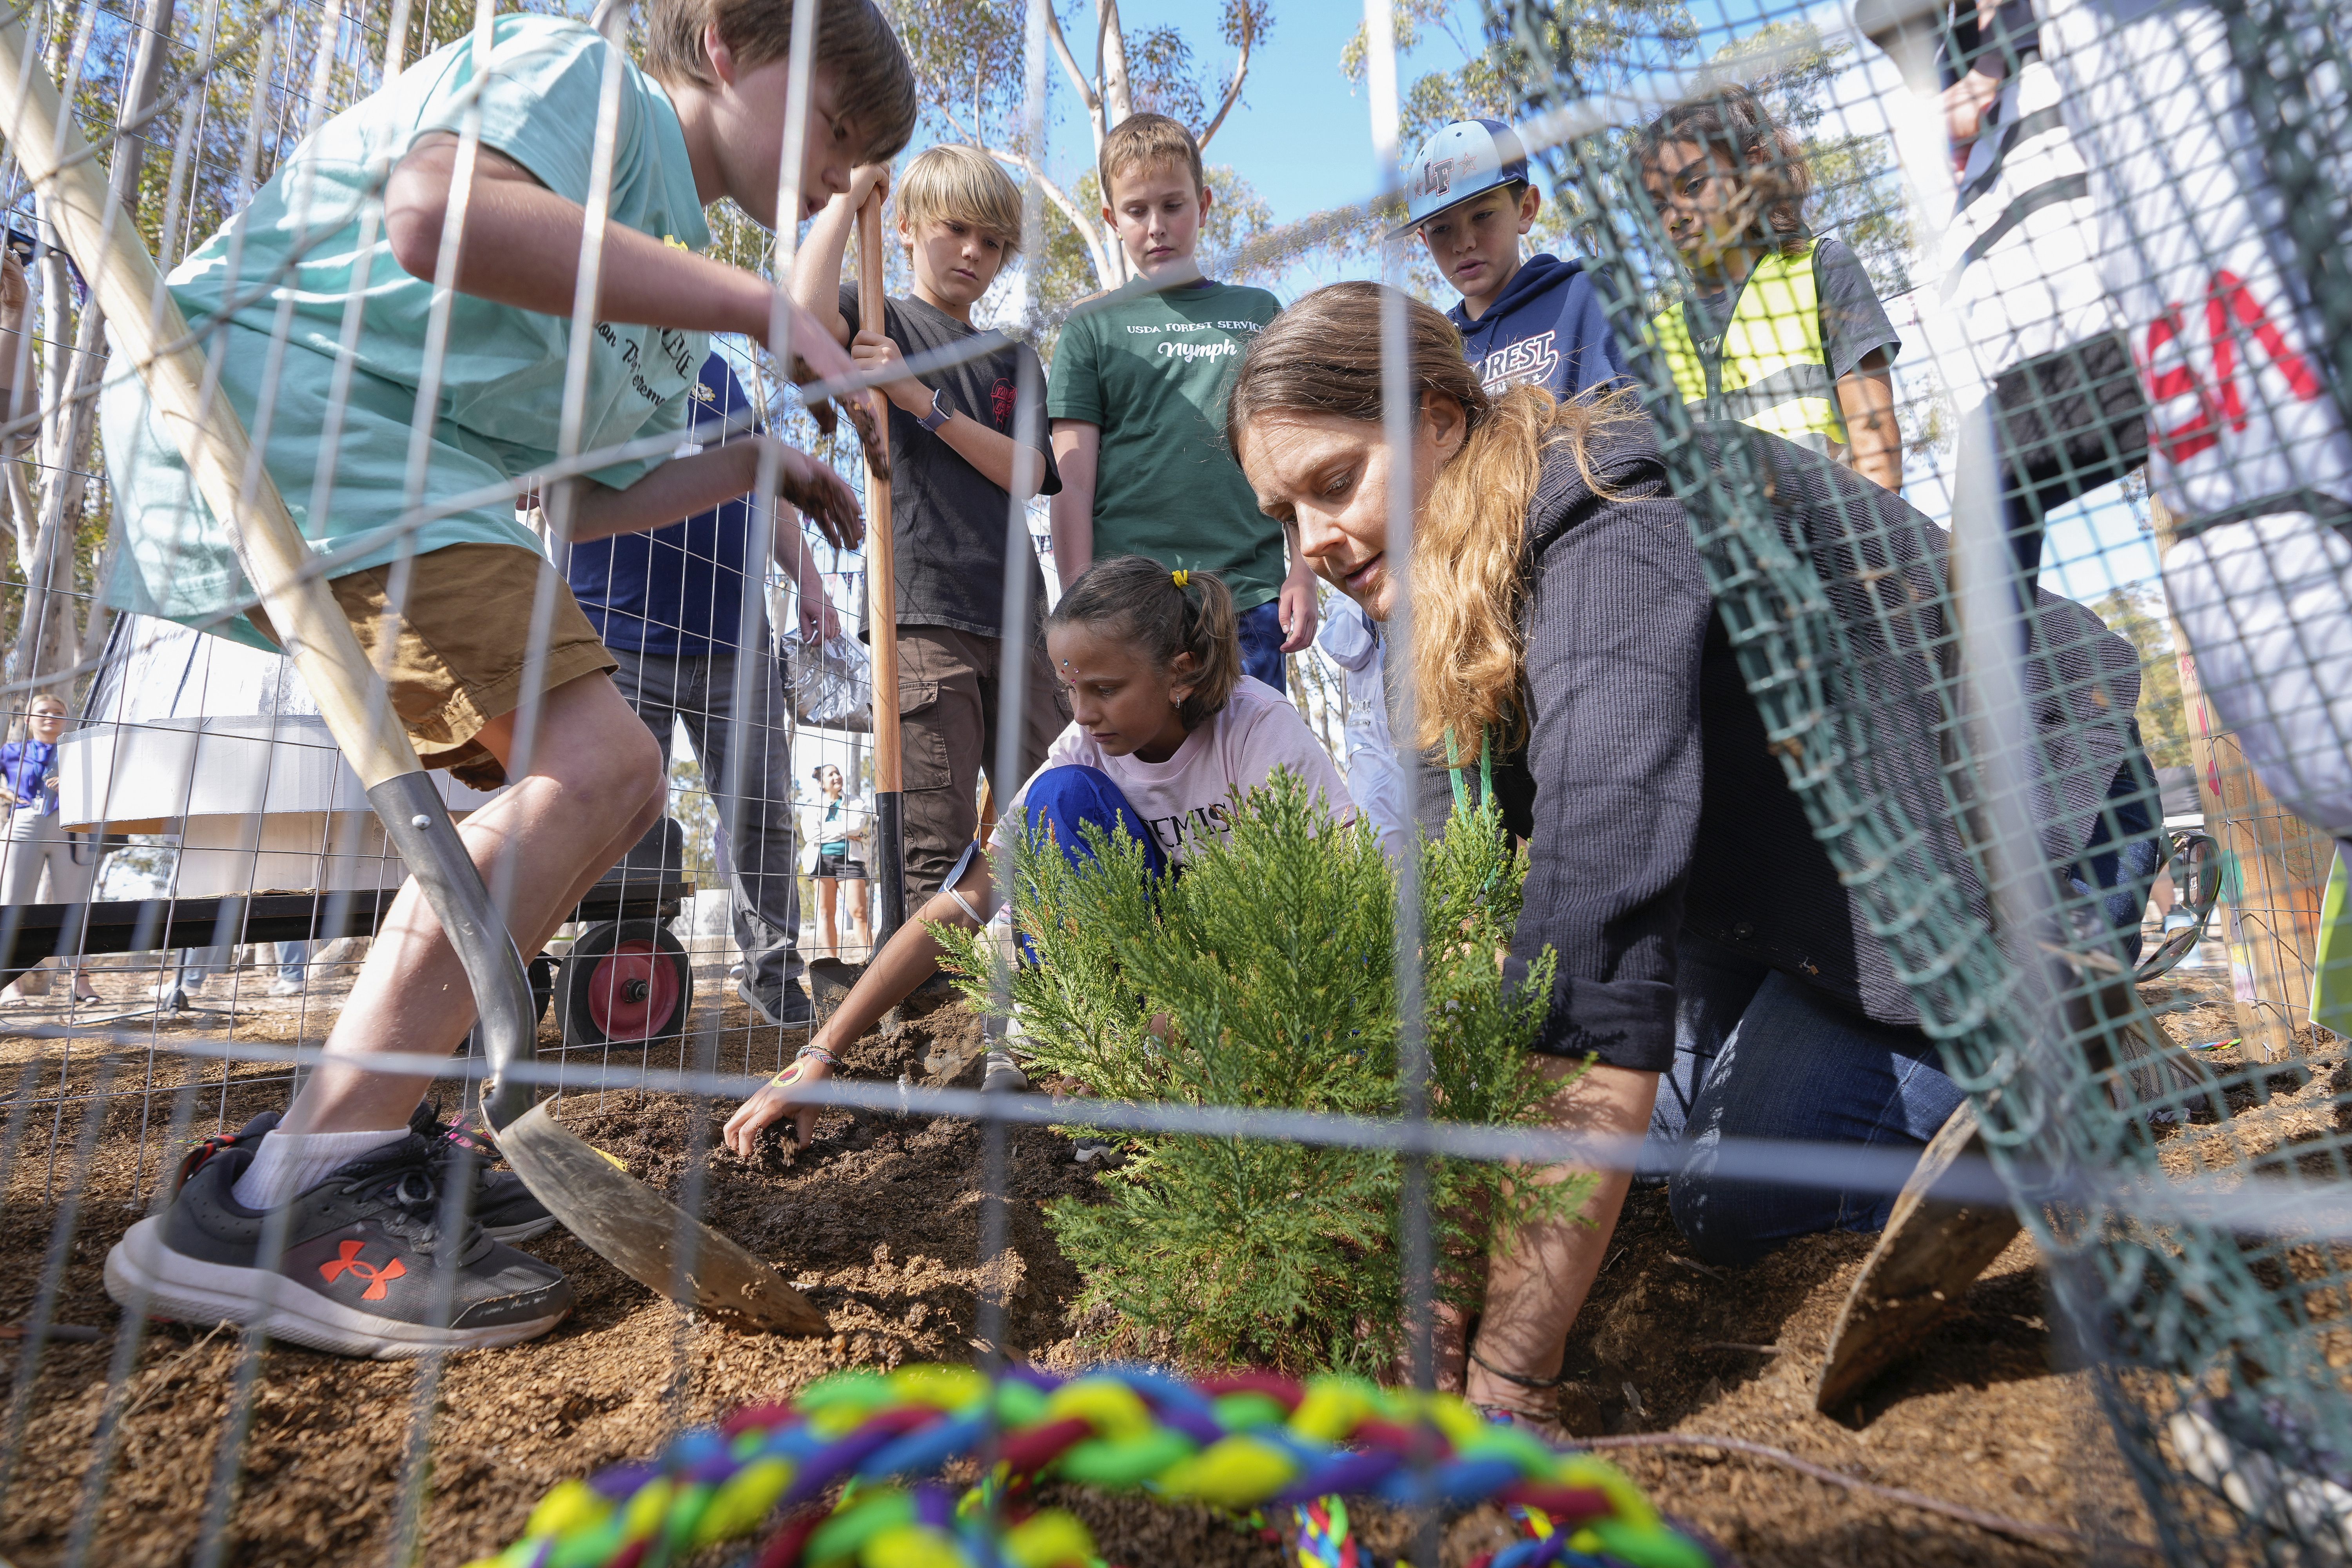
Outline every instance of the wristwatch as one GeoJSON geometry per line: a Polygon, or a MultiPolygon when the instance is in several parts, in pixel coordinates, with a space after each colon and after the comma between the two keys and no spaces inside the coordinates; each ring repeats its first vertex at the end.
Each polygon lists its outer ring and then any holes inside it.
{"type": "Polygon", "coordinates": [[[953,417],[953,410],[945,404],[943,389],[935,389],[933,403],[930,410],[918,421],[924,429],[936,433],[953,417]]]}

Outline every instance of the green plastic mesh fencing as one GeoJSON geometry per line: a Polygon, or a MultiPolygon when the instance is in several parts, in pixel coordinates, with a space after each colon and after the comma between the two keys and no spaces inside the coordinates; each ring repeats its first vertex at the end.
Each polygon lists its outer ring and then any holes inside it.
{"type": "MultiPolygon", "coordinates": [[[[2345,1131],[2352,1097],[2338,1036],[2302,1026],[2289,1061],[2267,1062],[2252,1039],[2208,1057],[2179,1050],[2155,1013],[2179,977],[2138,986],[2139,897],[2172,840],[2156,768],[2185,763],[2175,648],[2148,625],[2185,626],[2208,704],[2278,798],[2321,832],[2342,832],[2347,734],[2334,706],[2347,623],[2341,412],[2352,366],[2352,305],[2343,255],[2347,130],[2341,16],[2283,0],[2212,6],[1861,6],[1859,16],[1746,4],[1660,16],[1531,3],[1497,10],[1539,83],[1528,123],[1576,133],[1540,155],[1550,199],[1568,205],[1656,428],[1746,680],[1807,816],[1973,1103],[2176,1560],[2342,1561],[2352,1542],[2352,1408],[2346,1398],[2345,1131]],[[1839,266],[1858,267],[1904,342],[1883,384],[1911,508],[1871,484],[1870,388],[1839,266]],[[1976,140],[1954,144],[1944,108],[1978,88],[1987,96],[1976,140]],[[2232,248],[2252,242],[2273,264],[2253,272],[2232,248]],[[2157,529],[2176,539],[2158,581],[2157,529]],[[2201,274],[2202,296],[2162,291],[2201,274]],[[2122,92],[2098,72],[2133,67],[2122,92]]],[[[2241,904],[2262,876],[2248,863],[2231,868],[2241,904]]]]}

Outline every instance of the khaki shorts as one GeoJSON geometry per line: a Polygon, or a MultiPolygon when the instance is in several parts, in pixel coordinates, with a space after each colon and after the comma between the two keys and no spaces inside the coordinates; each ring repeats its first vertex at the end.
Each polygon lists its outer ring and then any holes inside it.
{"type": "MultiPolygon", "coordinates": [[[[460,782],[487,792],[507,782],[502,763],[475,738],[489,721],[516,710],[522,701],[531,611],[543,558],[516,544],[461,543],[423,553],[413,560],[402,615],[394,616],[386,603],[394,565],[372,567],[331,579],[328,586],[389,686],[393,705],[425,766],[447,770],[460,782]],[[397,627],[388,650],[384,646],[387,622],[397,627]]],[[[611,672],[618,667],[559,577],[543,664],[534,690],[546,692],[584,675],[611,672]]],[[[255,608],[250,618],[265,637],[278,640],[263,610],[255,608]]]]}

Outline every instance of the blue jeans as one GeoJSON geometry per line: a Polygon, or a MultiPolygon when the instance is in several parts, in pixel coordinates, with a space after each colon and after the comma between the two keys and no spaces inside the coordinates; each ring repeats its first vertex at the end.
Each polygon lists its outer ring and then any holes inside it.
{"type": "Polygon", "coordinates": [[[1102,771],[1087,765],[1065,765],[1045,769],[1033,777],[1024,798],[1032,828],[1048,828],[1071,864],[1094,858],[1083,834],[1084,826],[1090,823],[1115,837],[1121,827],[1143,846],[1147,864],[1154,878],[1165,875],[1170,865],[1154,832],[1137,813],[1115,782],[1102,771]]]}
{"type": "Polygon", "coordinates": [[[2068,870],[2067,880],[2077,895],[2087,896],[2100,889],[2099,901],[2128,963],[2137,963],[2142,947],[2141,922],[2159,861],[2159,825],[2154,811],[2155,790],[2135,719],[2131,723],[2132,758],[2118,770],[2082,859],[2068,870]]]}
{"type": "MultiPolygon", "coordinates": [[[[1083,828],[1092,823],[1115,840],[1120,828],[1142,845],[1148,868],[1155,880],[1168,873],[1170,864],[1152,829],[1137,813],[1115,782],[1102,771],[1087,765],[1069,764],[1043,770],[1032,777],[1024,800],[1032,829],[1046,828],[1072,865],[1095,858],[1083,828]]],[[[1033,943],[1024,932],[1019,939],[1023,962],[1033,966],[1038,962],[1033,943]]],[[[961,876],[964,863],[960,861],[950,876],[950,884],[961,876]]]]}
{"type": "Polygon", "coordinates": [[[1943,1071],[1935,1044],[1916,1027],[1880,1024],[1845,1011],[1811,988],[1738,952],[1685,931],[1677,938],[1676,1048],[1674,1066],[1663,1078],[1641,1159],[1643,1178],[1665,1181],[1673,1216],[1699,1258],[1715,1263],[1748,1263],[1789,1238],[1834,1229],[1884,1229],[1896,1195],[1890,1192],[1842,1192],[1717,1177],[1713,1170],[1725,1140],[1752,1138],[1916,1148],[1933,1136],[1966,1096],[1943,1071]]]}
{"type": "Polygon", "coordinates": [[[1286,699],[1288,695],[1282,644],[1285,638],[1280,621],[1280,608],[1278,598],[1238,613],[1236,620],[1244,673],[1266,684],[1286,699]]]}

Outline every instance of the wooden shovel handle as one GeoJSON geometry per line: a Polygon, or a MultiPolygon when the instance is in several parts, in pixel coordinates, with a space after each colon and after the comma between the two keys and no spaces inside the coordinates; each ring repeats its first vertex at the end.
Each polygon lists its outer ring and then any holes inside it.
{"type": "MultiPolygon", "coordinates": [[[[899,722],[898,662],[895,634],[896,597],[891,479],[868,465],[866,488],[868,624],[873,673],[873,735],[877,793],[894,794],[902,789],[902,750],[899,722]]],[[[878,333],[885,332],[881,201],[878,192],[858,212],[859,310],[862,327],[878,333]]],[[[867,393],[879,441],[888,442],[891,405],[887,395],[877,387],[867,393]]]]}
{"type": "Polygon", "coordinates": [[[285,641],[343,755],[368,788],[421,767],[365,653],[322,578],[300,576],[315,559],[268,472],[257,459],[243,422],[218,389],[205,396],[206,353],[187,339],[188,327],[129,216],[115,201],[19,18],[0,22],[0,130],[56,226],[62,247],[85,276],[117,343],[141,377],[163,426],[188,463],[198,491],[228,533],[274,626],[285,641]]]}

